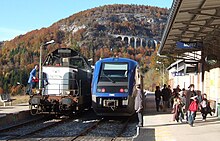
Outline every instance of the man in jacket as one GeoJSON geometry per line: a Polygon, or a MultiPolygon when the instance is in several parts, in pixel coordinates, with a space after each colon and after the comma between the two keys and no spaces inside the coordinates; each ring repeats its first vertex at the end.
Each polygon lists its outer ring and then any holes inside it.
{"type": "Polygon", "coordinates": [[[165,111],[166,112],[168,107],[170,96],[170,94],[169,89],[168,89],[166,84],[164,84],[164,88],[162,90],[163,106],[163,111],[165,111]]]}
{"type": "Polygon", "coordinates": [[[135,110],[138,116],[138,120],[139,122],[137,126],[139,127],[143,127],[143,109],[144,109],[143,105],[143,101],[144,97],[140,87],[140,84],[138,84],[137,86],[136,84],[137,94],[135,98],[135,110]]]}
{"type": "Polygon", "coordinates": [[[30,75],[28,81],[29,86],[27,92],[27,94],[31,95],[32,93],[32,88],[34,88],[36,84],[37,83],[33,81],[36,79],[36,74],[38,69],[38,65],[35,65],[34,69],[32,69],[32,72],[31,70],[30,75]]]}

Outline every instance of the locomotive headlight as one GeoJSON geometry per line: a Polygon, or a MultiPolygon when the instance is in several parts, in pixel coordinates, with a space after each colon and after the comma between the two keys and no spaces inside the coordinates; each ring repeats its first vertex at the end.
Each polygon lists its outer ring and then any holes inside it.
{"type": "Polygon", "coordinates": [[[65,94],[69,95],[70,93],[70,91],[65,91],[65,94]]]}
{"type": "Polygon", "coordinates": [[[36,90],[36,94],[40,94],[40,90],[36,90]]]}
{"type": "Polygon", "coordinates": [[[122,100],[122,105],[128,105],[128,99],[124,100],[122,100]]]}

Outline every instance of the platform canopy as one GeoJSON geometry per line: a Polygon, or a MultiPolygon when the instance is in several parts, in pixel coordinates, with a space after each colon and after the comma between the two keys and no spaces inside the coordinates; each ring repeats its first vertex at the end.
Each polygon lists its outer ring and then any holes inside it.
{"type": "Polygon", "coordinates": [[[198,61],[203,53],[200,52],[205,52],[205,54],[216,54],[216,55],[220,54],[220,0],[174,0],[171,8],[170,13],[166,27],[163,34],[161,44],[158,51],[158,55],[173,56],[178,56],[184,58],[190,58],[198,61]]]}

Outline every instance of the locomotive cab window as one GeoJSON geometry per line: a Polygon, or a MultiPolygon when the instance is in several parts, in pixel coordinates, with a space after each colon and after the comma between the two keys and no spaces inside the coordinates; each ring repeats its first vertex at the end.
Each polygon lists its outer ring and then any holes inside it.
{"type": "Polygon", "coordinates": [[[84,62],[82,58],[71,58],[70,61],[70,65],[76,67],[84,69],[85,67],[84,62]]]}
{"type": "Polygon", "coordinates": [[[112,80],[110,81],[120,82],[127,81],[128,77],[127,75],[128,71],[128,64],[126,63],[103,63],[102,66],[100,78],[100,81],[107,81],[112,80]]]}

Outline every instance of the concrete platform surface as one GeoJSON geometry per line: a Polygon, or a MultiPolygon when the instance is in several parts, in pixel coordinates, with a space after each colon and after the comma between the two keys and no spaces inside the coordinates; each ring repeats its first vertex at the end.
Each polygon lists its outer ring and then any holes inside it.
{"type": "Polygon", "coordinates": [[[33,117],[30,114],[29,107],[28,103],[22,103],[24,104],[20,104],[13,106],[4,106],[6,107],[0,106],[0,129],[3,129],[9,127],[18,123],[18,122],[27,121],[25,120],[30,119],[33,117]]]}
{"type": "Polygon", "coordinates": [[[17,113],[17,112],[29,110],[29,106],[28,103],[23,103],[21,104],[20,104],[12,106],[7,106],[3,107],[5,106],[0,106],[0,115],[8,114],[13,113],[17,113]]]}
{"type": "Polygon", "coordinates": [[[155,104],[154,99],[154,95],[150,95],[146,97],[148,102],[147,104],[148,110],[147,108],[144,114],[144,127],[139,128],[139,135],[133,140],[138,141],[219,141],[220,139],[220,119],[217,117],[208,115],[206,121],[202,121],[202,116],[200,112],[197,112],[197,114],[195,122],[193,127],[186,123],[186,120],[183,121],[183,123],[177,122],[172,120],[172,115],[169,110],[166,112],[156,112],[155,104]]]}
{"type": "Polygon", "coordinates": [[[6,115],[6,114],[17,113],[22,111],[26,111],[29,110],[29,106],[28,103],[24,103],[20,104],[12,106],[7,106],[3,107],[5,106],[0,106],[0,117],[6,115]]]}

